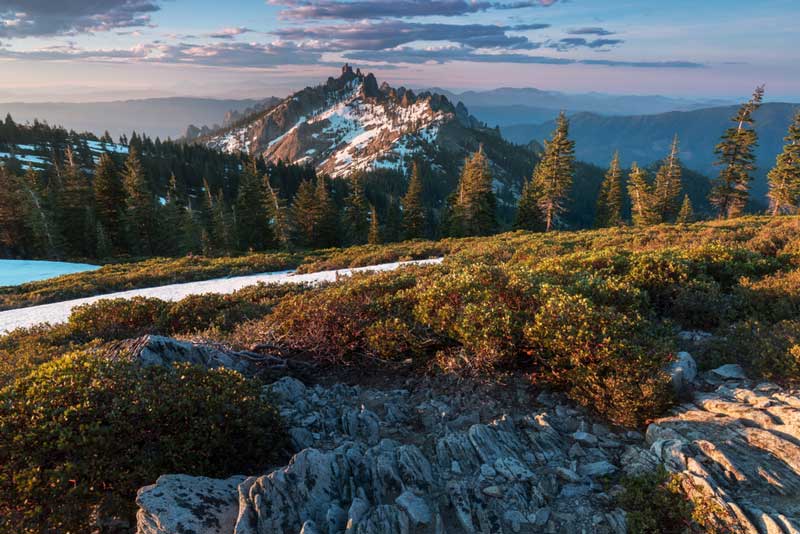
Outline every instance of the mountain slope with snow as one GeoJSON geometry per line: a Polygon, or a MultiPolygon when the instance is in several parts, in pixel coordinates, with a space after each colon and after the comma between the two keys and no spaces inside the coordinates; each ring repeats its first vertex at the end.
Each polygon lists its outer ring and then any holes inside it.
{"type": "Polygon", "coordinates": [[[413,159],[425,160],[435,172],[452,175],[467,154],[484,145],[500,183],[516,189],[535,158],[530,150],[505,142],[496,130],[489,128],[470,115],[464,105],[454,105],[444,96],[433,93],[416,93],[402,87],[395,89],[385,83],[379,86],[375,77],[345,65],[339,78],[329,78],[325,84],[301,90],[267,111],[256,115],[238,127],[200,141],[208,146],[228,152],[245,152],[268,160],[310,164],[322,172],[335,177],[342,177],[356,171],[391,169],[407,174],[413,159]]]}

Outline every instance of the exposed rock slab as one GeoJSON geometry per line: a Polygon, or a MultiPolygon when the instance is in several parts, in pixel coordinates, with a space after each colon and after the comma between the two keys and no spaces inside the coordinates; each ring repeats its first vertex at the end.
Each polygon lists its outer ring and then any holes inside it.
{"type": "Polygon", "coordinates": [[[136,502],[139,507],[137,515],[138,534],[230,534],[233,530],[238,514],[237,487],[245,480],[242,476],[221,480],[183,475],[166,475],[159,477],[155,484],[141,488],[138,493],[136,502]]]}
{"type": "MultiPolygon", "coordinates": [[[[670,471],[683,475],[683,487],[692,498],[709,503],[708,512],[718,522],[734,532],[800,534],[800,396],[797,391],[785,391],[770,383],[747,388],[742,382],[724,384],[711,393],[697,393],[693,403],[681,406],[673,415],[657,421],[648,427],[647,438],[652,450],[670,471]]],[[[740,369],[730,367],[713,373],[733,379],[742,377],[740,369]]]]}

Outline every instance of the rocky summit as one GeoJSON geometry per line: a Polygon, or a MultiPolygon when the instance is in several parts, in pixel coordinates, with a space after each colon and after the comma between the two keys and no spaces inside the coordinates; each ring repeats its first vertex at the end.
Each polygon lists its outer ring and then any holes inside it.
{"type": "MultiPolygon", "coordinates": [[[[755,384],[725,368],[695,375],[690,354],[683,353],[679,370],[685,394],[692,400],[649,426],[646,433],[610,427],[556,393],[536,392],[525,381],[512,379],[503,388],[469,385],[443,379],[413,378],[392,388],[337,384],[308,385],[287,376],[265,387],[263,395],[277,403],[289,429],[295,453],[284,467],[220,480],[169,473],[138,492],[138,534],[397,533],[624,533],[627,529],[625,512],[616,505],[620,478],[654,472],[661,466],[678,475],[685,492],[725,531],[770,534],[800,532],[800,394],[767,383],[755,384]]],[[[157,363],[153,353],[170,346],[166,337],[145,342],[147,362],[157,363]]],[[[197,355],[183,344],[164,361],[174,361],[180,353],[195,361],[197,355]]],[[[240,365],[237,360],[216,356],[212,362],[240,365]]]]}
{"type": "Polygon", "coordinates": [[[510,167],[509,151],[514,153],[518,162],[531,162],[533,153],[503,141],[498,131],[488,127],[473,117],[462,103],[454,104],[443,95],[427,92],[416,93],[404,87],[394,88],[386,83],[379,85],[373,73],[365,74],[345,64],[338,79],[331,77],[322,85],[303,89],[265,111],[240,120],[237,125],[199,140],[208,146],[234,153],[243,152],[275,162],[279,161],[313,165],[320,172],[336,177],[346,176],[355,171],[387,169],[408,173],[412,159],[423,159],[430,163],[434,170],[444,171],[444,164],[454,159],[460,163],[467,154],[483,144],[496,167],[500,180],[519,179],[518,172],[510,167]]]}

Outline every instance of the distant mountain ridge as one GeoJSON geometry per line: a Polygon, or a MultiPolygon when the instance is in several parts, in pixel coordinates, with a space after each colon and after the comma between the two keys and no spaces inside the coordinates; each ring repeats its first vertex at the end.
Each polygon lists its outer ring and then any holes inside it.
{"type": "Polygon", "coordinates": [[[546,91],[534,88],[510,88],[507,87],[483,91],[469,91],[458,93],[438,88],[429,90],[443,95],[453,102],[461,102],[471,110],[476,117],[490,125],[508,126],[514,124],[544,122],[552,119],[562,110],[570,114],[581,112],[590,112],[606,115],[632,115],[653,114],[674,111],[685,111],[732,104],[732,102],[718,99],[694,99],[667,97],[658,95],[613,95],[600,93],[570,94],[554,91],[546,91]]]}
{"type": "MultiPolygon", "coordinates": [[[[646,165],[662,159],[668,151],[673,137],[676,133],[680,138],[681,158],[686,167],[713,177],[718,171],[714,164],[715,158],[714,149],[725,129],[731,126],[731,117],[735,115],[739,106],[726,106],[679,112],[673,112],[651,115],[607,116],[591,113],[578,113],[570,116],[570,135],[576,142],[576,155],[578,159],[601,166],[606,166],[615,150],[619,150],[623,165],[627,166],[634,161],[646,165]]],[[[800,108],[800,104],[784,103],[765,103],[754,115],[759,142],[756,152],[757,178],[752,186],[754,194],[761,197],[766,194],[767,187],[765,176],[775,163],[776,156],[782,150],[784,138],[795,111],[800,108]]],[[[522,144],[546,138],[554,128],[553,121],[539,124],[520,124],[501,128],[502,135],[510,141],[522,144]]]]}
{"type": "Polygon", "coordinates": [[[100,136],[107,130],[115,138],[136,131],[154,137],[175,139],[185,134],[187,125],[210,126],[223,124],[228,113],[239,112],[261,105],[265,99],[247,99],[241,100],[186,97],[168,97],[147,99],[103,102],[67,103],[52,102],[42,103],[26,103],[22,102],[0,103],[0,120],[9,114],[19,123],[47,120],[50,125],[60,125],[76,131],[88,131],[100,136]]]}

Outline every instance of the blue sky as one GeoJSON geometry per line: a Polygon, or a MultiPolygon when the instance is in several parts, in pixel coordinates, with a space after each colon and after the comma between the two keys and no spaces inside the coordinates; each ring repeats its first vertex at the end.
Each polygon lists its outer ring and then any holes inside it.
{"type": "Polygon", "coordinates": [[[392,83],[415,87],[438,86],[459,90],[514,86],[566,91],[734,98],[745,98],[756,84],[765,83],[769,100],[800,100],[800,32],[795,28],[800,15],[798,0],[666,0],[230,0],[226,2],[199,0],[0,0],[0,100],[86,100],[184,95],[234,98],[279,95],[322,81],[346,60],[392,83]]]}

